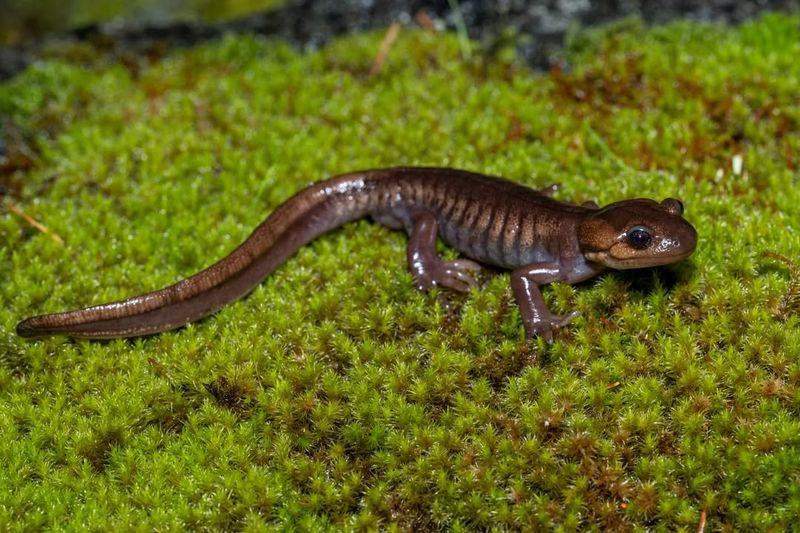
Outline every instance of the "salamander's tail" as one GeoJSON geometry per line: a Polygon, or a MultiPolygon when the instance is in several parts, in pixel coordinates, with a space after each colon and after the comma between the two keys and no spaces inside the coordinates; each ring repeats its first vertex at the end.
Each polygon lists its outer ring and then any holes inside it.
{"type": "Polygon", "coordinates": [[[367,171],[342,175],[319,182],[302,190],[279,207],[238,247],[222,260],[200,272],[163,289],[119,301],[71,311],[28,318],[17,325],[17,335],[31,337],[59,334],[87,338],[112,338],[141,336],[176,328],[209,315],[223,306],[244,296],[307,242],[347,222],[373,213],[387,195],[379,193],[379,185],[386,171],[367,171]]]}

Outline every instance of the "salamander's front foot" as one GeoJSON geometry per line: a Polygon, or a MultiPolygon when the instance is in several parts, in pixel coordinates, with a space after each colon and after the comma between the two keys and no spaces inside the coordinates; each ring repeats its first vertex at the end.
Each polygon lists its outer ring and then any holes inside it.
{"type": "Polygon", "coordinates": [[[540,262],[523,266],[512,271],[511,278],[513,292],[519,307],[527,338],[529,340],[536,336],[540,336],[550,343],[553,338],[553,330],[565,326],[578,315],[579,311],[573,311],[564,315],[557,315],[550,312],[542,297],[539,286],[559,279],[562,268],[561,264],[557,262],[540,262]]]}
{"type": "Polygon", "coordinates": [[[481,270],[481,266],[473,261],[464,259],[450,261],[446,261],[436,258],[425,262],[414,269],[414,275],[417,288],[422,291],[426,291],[436,286],[444,286],[460,292],[466,292],[478,286],[474,276],[481,270]]]}
{"type": "Polygon", "coordinates": [[[540,336],[548,342],[552,342],[554,330],[565,326],[581,313],[578,311],[573,311],[564,315],[558,315],[547,313],[546,316],[539,316],[534,320],[524,321],[527,340],[532,340],[535,336],[540,336]]]}

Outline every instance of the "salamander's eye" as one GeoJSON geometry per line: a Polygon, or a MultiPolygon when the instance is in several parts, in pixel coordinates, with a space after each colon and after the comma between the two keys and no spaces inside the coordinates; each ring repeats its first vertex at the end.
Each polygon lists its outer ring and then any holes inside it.
{"type": "Polygon", "coordinates": [[[638,249],[644,249],[648,247],[652,241],[651,231],[647,228],[643,226],[633,226],[626,234],[627,240],[632,247],[638,249]]]}

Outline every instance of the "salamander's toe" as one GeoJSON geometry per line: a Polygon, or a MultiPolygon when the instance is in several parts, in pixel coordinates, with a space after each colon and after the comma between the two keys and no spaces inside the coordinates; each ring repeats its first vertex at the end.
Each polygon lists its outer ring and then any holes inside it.
{"type": "Polygon", "coordinates": [[[461,292],[466,292],[478,286],[474,274],[480,271],[482,268],[478,263],[468,260],[440,261],[428,266],[423,275],[416,275],[417,287],[421,290],[427,290],[435,286],[446,287],[461,292]]]}
{"type": "Polygon", "coordinates": [[[580,315],[580,312],[576,310],[563,315],[558,315],[550,314],[546,317],[542,317],[538,320],[532,323],[526,327],[526,336],[528,340],[532,340],[537,336],[541,337],[548,342],[553,342],[553,330],[563,327],[570,323],[573,319],[580,315]]]}

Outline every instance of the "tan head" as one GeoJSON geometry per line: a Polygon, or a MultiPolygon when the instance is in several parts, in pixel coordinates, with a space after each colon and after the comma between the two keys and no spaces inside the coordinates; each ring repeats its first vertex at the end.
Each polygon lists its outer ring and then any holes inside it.
{"type": "Polygon", "coordinates": [[[579,226],[578,237],[580,248],[586,259],[613,269],[633,269],[675,263],[687,257],[696,249],[697,233],[693,226],[682,217],[683,205],[679,200],[668,198],[659,203],[648,199],[638,199],[615,202],[590,214],[579,226]]]}

